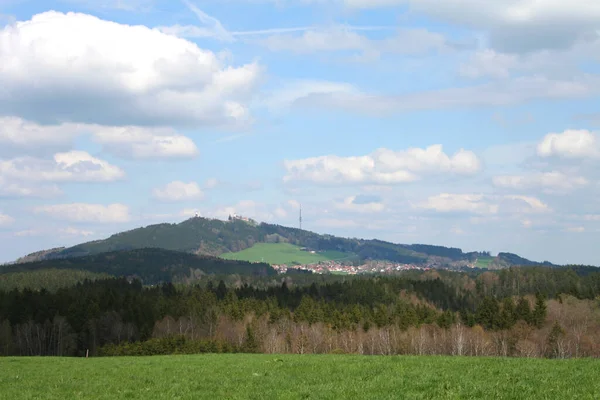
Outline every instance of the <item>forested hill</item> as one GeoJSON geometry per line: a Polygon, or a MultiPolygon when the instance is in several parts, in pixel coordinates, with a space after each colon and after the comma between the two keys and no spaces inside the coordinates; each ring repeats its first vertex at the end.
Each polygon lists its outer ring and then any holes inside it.
{"type": "MultiPolygon", "coordinates": [[[[485,253],[463,253],[462,249],[420,244],[407,245],[391,243],[379,240],[370,240],[323,235],[300,229],[271,224],[250,222],[234,219],[226,221],[196,217],[177,224],[159,224],[135,229],[113,235],[106,239],[84,243],[68,248],[62,248],[31,254],[16,261],[21,262],[85,256],[115,251],[148,248],[158,248],[175,251],[217,256],[224,253],[241,251],[252,246],[256,243],[289,243],[320,251],[334,250],[353,254],[363,259],[387,260],[400,263],[431,264],[438,266],[458,261],[473,262],[479,257],[489,255],[485,253]]],[[[509,261],[498,259],[497,263],[492,265],[499,267],[514,265],[509,261]]],[[[538,264],[514,255],[513,259],[524,260],[524,265],[538,264]]]]}
{"type": "Polygon", "coordinates": [[[226,260],[210,256],[205,256],[154,248],[145,248],[101,253],[86,256],[44,260],[40,261],[7,265],[0,267],[0,274],[5,274],[53,269],[63,270],[67,269],[85,271],[116,276],[133,277],[139,279],[145,284],[154,284],[160,282],[184,282],[189,279],[193,280],[204,274],[210,274],[227,275],[234,274],[260,276],[267,276],[276,274],[275,270],[267,264],[241,261],[226,260]]]}

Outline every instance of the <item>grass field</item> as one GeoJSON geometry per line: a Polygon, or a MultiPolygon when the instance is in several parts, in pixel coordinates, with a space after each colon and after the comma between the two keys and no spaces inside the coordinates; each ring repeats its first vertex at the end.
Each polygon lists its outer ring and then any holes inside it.
{"type": "Polygon", "coordinates": [[[0,399],[228,399],[596,399],[600,397],[600,361],[590,359],[570,360],[469,358],[457,357],[391,357],[330,355],[314,356],[228,354],[222,355],[175,356],[134,358],[0,358],[0,399]]]}
{"type": "Polygon", "coordinates": [[[481,268],[488,268],[490,264],[494,261],[494,257],[480,257],[477,259],[476,266],[476,267],[481,268]]]}
{"type": "Polygon", "coordinates": [[[240,260],[258,262],[263,261],[270,264],[309,264],[324,261],[352,258],[353,256],[346,253],[334,251],[326,251],[313,254],[309,252],[301,250],[301,247],[286,243],[259,243],[249,248],[239,252],[222,254],[220,257],[232,260],[240,260]]]}

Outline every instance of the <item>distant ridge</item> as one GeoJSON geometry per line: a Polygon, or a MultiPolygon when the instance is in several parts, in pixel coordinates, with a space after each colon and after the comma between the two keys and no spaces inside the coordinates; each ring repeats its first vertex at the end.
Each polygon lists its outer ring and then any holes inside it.
{"type": "Polygon", "coordinates": [[[352,254],[364,260],[385,260],[396,263],[425,265],[435,268],[450,268],[475,267],[478,258],[484,257],[490,260],[486,268],[495,269],[504,268],[514,265],[535,265],[556,266],[546,261],[541,263],[529,260],[511,253],[501,253],[496,257],[491,258],[488,252],[475,252],[465,253],[459,248],[420,244],[397,244],[375,239],[344,238],[325,234],[319,234],[301,229],[266,223],[257,223],[251,219],[231,218],[227,221],[196,216],[179,223],[165,223],[146,226],[115,234],[105,239],[88,242],[67,248],[58,248],[36,252],[18,259],[17,263],[90,256],[110,252],[149,248],[157,248],[200,255],[217,256],[226,253],[234,253],[251,247],[257,243],[289,243],[318,251],[336,251],[352,254]]]}

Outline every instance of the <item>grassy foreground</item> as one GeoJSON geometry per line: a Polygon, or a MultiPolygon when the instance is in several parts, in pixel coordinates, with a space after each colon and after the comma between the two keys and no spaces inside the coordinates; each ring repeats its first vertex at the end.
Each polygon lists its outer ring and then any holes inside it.
{"type": "Polygon", "coordinates": [[[600,361],[588,359],[578,360],[511,359],[445,357],[380,357],[333,355],[313,355],[309,356],[227,354],[219,355],[100,358],[0,358],[0,398],[14,399],[212,399],[417,399],[600,399],[600,361]]]}
{"type": "Polygon", "coordinates": [[[239,252],[223,254],[219,257],[231,260],[235,260],[257,262],[263,262],[271,264],[286,264],[290,265],[295,263],[303,265],[323,261],[347,259],[352,257],[351,254],[335,251],[327,251],[316,253],[301,250],[301,247],[286,243],[258,243],[253,246],[239,252]]]}

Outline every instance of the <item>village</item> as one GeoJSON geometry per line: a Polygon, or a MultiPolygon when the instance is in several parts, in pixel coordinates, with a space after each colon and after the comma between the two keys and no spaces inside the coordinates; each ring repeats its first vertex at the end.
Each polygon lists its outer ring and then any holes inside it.
{"type": "Polygon", "coordinates": [[[399,271],[416,270],[429,270],[431,267],[411,264],[402,264],[385,261],[367,261],[359,265],[353,265],[350,263],[335,261],[321,261],[321,262],[303,265],[288,265],[284,264],[276,265],[271,265],[275,270],[282,274],[286,273],[290,269],[310,271],[317,274],[335,274],[352,275],[378,273],[390,273],[399,271]]]}

